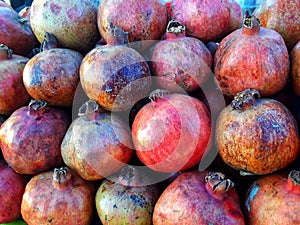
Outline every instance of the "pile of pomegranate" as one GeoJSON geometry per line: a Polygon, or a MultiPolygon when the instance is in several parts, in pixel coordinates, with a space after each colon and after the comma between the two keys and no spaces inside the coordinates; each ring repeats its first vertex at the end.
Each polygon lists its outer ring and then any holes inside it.
{"type": "Polygon", "coordinates": [[[50,225],[118,225],[122,224],[139,225],[300,225],[300,217],[300,74],[300,0],[265,0],[252,12],[243,9],[236,0],[138,0],[68,0],[33,0],[31,5],[15,8],[11,1],[0,1],[0,224],[50,225]]]}

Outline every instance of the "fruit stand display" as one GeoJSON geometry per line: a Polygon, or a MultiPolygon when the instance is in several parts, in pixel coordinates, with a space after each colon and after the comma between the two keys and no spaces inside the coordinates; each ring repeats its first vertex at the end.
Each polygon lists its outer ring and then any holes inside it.
{"type": "Polygon", "coordinates": [[[208,1],[196,0],[125,0],[49,0],[15,1],[0,1],[0,224],[13,225],[174,225],[300,225],[300,141],[298,128],[300,124],[300,0],[263,0],[259,1],[213,0],[208,1]]]}

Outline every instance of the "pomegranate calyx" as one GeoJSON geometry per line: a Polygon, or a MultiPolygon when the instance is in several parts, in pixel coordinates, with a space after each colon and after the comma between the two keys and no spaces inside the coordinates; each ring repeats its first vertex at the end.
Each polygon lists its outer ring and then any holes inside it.
{"type": "Polygon", "coordinates": [[[185,31],[185,26],[177,20],[175,19],[171,19],[173,20],[170,20],[166,29],[166,32],[178,34],[179,33],[181,33],[185,31]]]}
{"type": "Polygon", "coordinates": [[[40,52],[42,52],[46,50],[51,50],[49,49],[57,48],[58,45],[56,37],[52,34],[48,32],[45,32],[44,38],[41,44],[40,48],[40,52]]]}
{"type": "Polygon", "coordinates": [[[35,111],[39,111],[37,110],[42,109],[46,107],[47,105],[47,103],[45,101],[41,100],[31,100],[29,104],[29,108],[34,110],[35,111]]]}
{"type": "Polygon", "coordinates": [[[116,26],[112,23],[111,22],[108,29],[108,33],[111,34],[109,38],[107,40],[107,44],[110,45],[114,46],[117,45],[123,45],[128,43],[129,41],[128,36],[128,32],[126,32],[121,28],[117,26],[116,26]]]}
{"type": "Polygon", "coordinates": [[[233,187],[234,187],[234,183],[229,179],[225,179],[225,175],[223,173],[217,172],[207,172],[209,173],[205,176],[205,180],[207,189],[211,191],[216,194],[223,194],[233,187]]]}
{"type": "Polygon", "coordinates": [[[254,36],[258,34],[260,30],[260,23],[259,19],[252,15],[247,11],[246,10],[245,16],[243,22],[242,34],[246,36],[254,36]]]}
{"type": "Polygon", "coordinates": [[[133,178],[136,178],[138,174],[137,173],[136,168],[135,168],[131,166],[126,166],[121,169],[120,176],[118,178],[119,183],[126,186],[131,186],[131,181],[132,183],[133,178]]]}
{"type": "Polygon", "coordinates": [[[54,170],[53,177],[53,184],[56,188],[62,190],[60,189],[65,189],[70,184],[71,180],[71,174],[68,169],[67,167],[63,167],[59,168],[55,168],[54,170]]]}
{"type": "Polygon", "coordinates": [[[153,91],[152,91],[149,96],[148,98],[152,101],[150,102],[154,102],[158,100],[159,99],[161,99],[169,94],[170,94],[170,92],[166,90],[161,89],[157,89],[153,91]]]}
{"type": "Polygon", "coordinates": [[[26,23],[30,21],[25,18],[19,18],[18,21],[21,25],[25,24],[26,23]]]}
{"type": "Polygon", "coordinates": [[[0,44],[0,60],[4,60],[12,58],[12,56],[13,50],[9,49],[8,46],[4,45],[5,44],[0,44]]]}
{"type": "Polygon", "coordinates": [[[90,100],[89,100],[83,104],[80,108],[79,111],[78,116],[86,116],[90,114],[92,114],[98,111],[99,111],[100,108],[96,101],[90,100]]]}
{"type": "Polygon", "coordinates": [[[289,173],[288,178],[291,182],[292,182],[293,186],[300,186],[300,171],[294,170],[293,170],[289,173]]]}
{"type": "Polygon", "coordinates": [[[239,110],[243,110],[246,105],[253,105],[255,101],[256,98],[260,98],[260,94],[257,90],[253,89],[247,89],[245,90],[240,92],[236,95],[231,103],[231,107],[234,109],[239,110]]]}

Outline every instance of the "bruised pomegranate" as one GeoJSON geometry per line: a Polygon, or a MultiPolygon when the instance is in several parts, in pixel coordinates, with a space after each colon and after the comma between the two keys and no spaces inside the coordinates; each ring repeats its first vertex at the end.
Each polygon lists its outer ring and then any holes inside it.
{"type": "Polygon", "coordinates": [[[165,172],[175,172],[185,170],[194,166],[199,163],[205,151],[209,150],[210,146],[211,126],[211,119],[208,111],[205,105],[197,99],[184,94],[169,94],[161,90],[156,90],[150,94],[151,102],[142,107],[136,115],[132,125],[132,133],[134,145],[136,149],[138,158],[147,166],[156,171],[165,172]]]}
{"type": "Polygon", "coordinates": [[[210,52],[206,46],[199,40],[195,38],[185,36],[185,28],[178,20],[171,20],[169,23],[167,28],[166,39],[157,43],[154,47],[152,51],[151,63],[153,74],[159,77],[158,81],[161,88],[176,92],[178,88],[188,92],[194,91],[200,88],[203,83],[205,83],[209,76],[213,73],[211,72],[212,64],[212,57],[210,52]]]}
{"type": "Polygon", "coordinates": [[[0,131],[0,143],[4,158],[11,167],[17,172],[23,174],[36,174],[42,171],[50,169],[61,164],[62,160],[60,149],[60,146],[69,125],[69,121],[64,112],[58,109],[46,106],[46,103],[42,101],[31,101],[29,105],[20,108],[13,113],[2,125],[0,131]]]}
{"type": "Polygon", "coordinates": [[[224,38],[217,49],[214,60],[214,71],[217,82],[222,92],[227,95],[233,96],[242,91],[248,88],[253,88],[258,90],[262,96],[269,96],[276,93],[282,89],[287,83],[289,75],[289,69],[290,65],[288,51],[283,39],[280,34],[273,30],[261,27],[260,28],[259,20],[253,16],[246,14],[243,25],[243,27],[233,32],[224,38]]]}
{"type": "Polygon", "coordinates": [[[225,163],[239,170],[261,175],[270,173],[283,168],[290,164],[297,158],[299,151],[299,140],[297,126],[295,119],[288,109],[281,103],[275,100],[266,98],[258,99],[254,98],[260,94],[255,90],[247,89],[236,96],[230,105],[223,109],[218,118],[216,126],[216,142],[220,155],[225,163]]]}
{"type": "Polygon", "coordinates": [[[262,177],[254,182],[248,190],[246,199],[245,204],[245,214],[247,221],[249,225],[268,225],[272,224],[281,225],[296,225],[300,224],[300,172],[295,170],[292,170],[287,177],[285,174],[274,174],[262,177]]]}
{"type": "Polygon", "coordinates": [[[55,37],[51,37],[52,34],[46,33],[44,41],[41,46],[42,50],[40,53],[32,57],[25,66],[23,74],[23,81],[27,91],[33,99],[46,101],[48,105],[68,107],[72,106],[74,95],[79,82],[79,70],[83,56],[78,52],[73,50],[61,48],[57,48],[51,45],[56,44],[55,37]],[[49,41],[55,43],[44,43],[49,41]]]}
{"type": "Polygon", "coordinates": [[[129,34],[116,26],[111,26],[109,32],[113,35],[106,40],[107,44],[105,45],[96,47],[85,56],[80,67],[80,80],[84,91],[89,98],[97,102],[103,108],[110,111],[123,111],[129,109],[139,100],[147,95],[151,84],[151,77],[150,70],[147,63],[141,55],[135,50],[125,45],[128,35],[129,34]]]}
{"type": "Polygon", "coordinates": [[[7,223],[13,221],[17,219],[21,216],[21,203],[23,194],[25,190],[25,186],[27,182],[26,178],[21,175],[17,173],[9,166],[8,166],[4,160],[0,160],[0,194],[1,192],[0,199],[0,223],[2,224],[7,223]]]}
{"type": "Polygon", "coordinates": [[[93,1],[87,0],[74,0],[70,1],[52,0],[34,0],[31,6],[30,17],[30,23],[33,31],[39,41],[43,41],[45,32],[48,32],[52,34],[57,38],[59,47],[72,49],[84,54],[92,49],[100,38],[99,32],[97,28],[97,6],[93,1]]]}
{"type": "Polygon", "coordinates": [[[218,172],[196,171],[182,172],[163,192],[160,196],[155,206],[153,216],[153,225],[173,225],[178,224],[201,225],[213,224],[216,225],[243,225],[245,224],[243,215],[241,211],[238,194],[233,187],[234,183],[230,179],[225,179],[225,175],[218,172]]]}
{"type": "Polygon", "coordinates": [[[291,52],[290,56],[291,60],[291,77],[293,89],[296,95],[299,96],[300,96],[300,40],[295,46],[291,52]]]}
{"type": "Polygon", "coordinates": [[[123,121],[115,115],[111,115],[109,112],[101,111],[98,104],[93,101],[88,101],[80,108],[79,113],[80,117],[74,120],[68,130],[63,140],[61,147],[61,151],[64,162],[67,165],[78,173],[83,178],[87,180],[97,180],[108,176],[117,171],[129,162],[133,155],[133,150],[130,132],[123,121]]]}
{"type": "Polygon", "coordinates": [[[27,183],[21,206],[21,215],[28,225],[38,225],[36,224],[44,225],[48,224],[57,225],[68,224],[85,225],[89,225],[92,218],[94,202],[94,195],[95,189],[92,183],[84,180],[66,167],[61,168],[55,168],[54,171],[49,171],[41,173],[35,176],[27,183]]]}
{"type": "Polygon", "coordinates": [[[99,217],[103,225],[118,225],[122,224],[139,225],[152,225],[152,218],[154,206],[159,196],[160,192],[159,188],[157,184],[145,185],[146,175],[141,173],[138,169],[129,166],[123,168],[119,176],[110,177],[102,182],[96,194],[96,206],[99,217]]]}
{"type": "Polygon", "coordinates": [[[293,48],[296,43],[300,41],[300,0],[265,0],[255,9],[254,14],[260,21],[262,26],[276,31],[282,35],[289,50],[293,48]]]}
{"type": "Polygon", "coordinates": [[[240,6],[233,0],[219,1],[221,0],[193,0],[187,1],[177,0],[173,0],[171,4],[171,18],[174,18],[183,23],[186,28],[186,32],[187,36],[195,37],[199,39],[204,42],[216,41],[222,38],[223,36],[240,27],[240,22],[242,18],[242,11],[240,6]]]}
{"type": "Polygon", "coordinates": [[[159,0],[129,0],[125,1],[121,0],[102,0],[98,9],[98,28],[101,35],[106,41],[111,38],[112,34],[110,30],[111,25],[117,26],[126,32],[128,32],[128,36],[129,42],[134,42],[133,44],[137,49],[141,50],[145,49],[153,43],[149,40],[159,40],[162,36],[165,31],[167,24],[167,9],[163,2],[159,0]]]}
{"type": "Polygon", "coordinates": [[[30,97],[25,88],[23,82],[23,71],[25,66],[29,59],[25,57],[13,54],[11,50],[6,46],[1,44],[0,47],[0,107],[0,114],[10,114],[14,111],[20,107],[28,104],[30,100],[30,97]]]}

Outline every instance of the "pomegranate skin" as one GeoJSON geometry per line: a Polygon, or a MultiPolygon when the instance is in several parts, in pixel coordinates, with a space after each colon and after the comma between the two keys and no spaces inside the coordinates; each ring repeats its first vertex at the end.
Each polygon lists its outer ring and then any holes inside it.
{"type": "Polygon", "coordinates": [[[72,106],[74,95],[79,82],[79,70],[83,56],[76,51],[68,49],[56,48],[41,52],[30,59],[26,65],[23,72],[23,81],[27,91],[33,99],[46,101],[48,105],[54,106],[67,107],[72,106]]]}
{"type": "Polygon", "coordinates": [[[240,206],[239,198],[234,188],[229,189],[223,193],[219,193],[211,191],[205,182],[207,171],[191,171],[187,172],[182,172],[163,192],[160,196],[155,206],[153,214],[153,225],[179,225],[183,224],[196,225],[205,225],[209,224],[220,225],[244,225],[245,223],[243,215],[240,206]]]}
{"type": "Polygon", "coordinates": [[[299,0],[265,0],[257,7],[253,13],[253,15],[257,17],[260,21],[262,26],[277,31],[283,37],[288,48],[290,51],[296,44],[296,43],[300,41],[300,14],[299,7],[300,9],[300,4],[299,0]]]}
{"type": "Polygon", "coordinates": [[[38,225],[36,224],[44,225],[48,224],[57,225],[69,225],[73,224],[82,225],[89,225],[91,221],[93,212],[95,188],[93,183],[84,180],[69,169],[68,169],[66,173],[57,175],[57,181],[54,177],[55,171],[47,171],[34,176],[27,184],[22,200],[21,207],[21,213],[23,218],[28,225],[38,225]],[[61,177],[65,175],[65,179],[61,177]]]}
{"type": "Polygon", "coordinates": [[[231,18],[242,18],[242,11],[239,5],[229,3],[233,1],[207,0],[195,0],[187,1],[177,0],[173,0],[171,4],[171,18],[174,18],[182,22],[185,27],[187,28],[186,32],[187,36],[195,37],[199,39],[204,42],[215,41],[219,40],[226,34],[235,29],[240,28],[236,24],[231,18]],[[239,14],[238,17],[234,15],[239,14]],[[237,10],[240,11],[236,14],[237,10]],[[232,6],[233,8],[229,7],[232,6]]]}
{"type": "Polygon", "coordinates": [[[287,176],[287,174],[274,174],[262,177],[257,180],[252,184],[248,190],[246,197],[245,206],[245,216],[249,225],[267,225],[271,224],[282,225],[296,225],[300,224],[300,200],[299,171],[291,171],[291,173],[298,173],[297,177],[298,182],[294,184],[290,177],[287,176]]]}
{"type": "Polygon", "coordinates": [[[210,150],[211,123],[211,119],[208,111],[204,104],[197,99],[186,95],[173,93],[165,95],[161,98],[159,97],[142,107],[136,115],[132,125],[132,135],[138,158],[146,165],[153,170],[163,172],[173,172],[182,171],[192,167],[199,163],[205,151],[210,150]]]}
{"type": "Polygon", "coordinates": [[[297,96],[300,96],[300,41],[299,41],[292,50],[290,55],[291,61],[291,75],[292,85],[294,92],[297,96]]]}
{"type": "Polygon", "coordinates": [[[53,168],[61,164],[62,162],[62,158],[60,150],[60,146],[69,125],[69,120],[64,111],[50,107],[46,107],[35,110],[31,107],[26,106],[18,109],[2,124],[0,131],[0,142],[3,155],[7,163],[17,172],[23,174],[36,174],[42,171],[53,168]]]}
{"type": "Polygon", "coordinates": [[[10,222],[15,220],[21,217],[21,204],[22,198],[25,188],[27,182],[26,178],[21,175],[17,173],[10,167],[7,164],[4,160],[0,160],[0,191],[1,195],[0,196],[0,222],[1,224],[10,222]]]}
{"type": "MultiPolygon", "coordinates": [[[[226,95],[233,96],[242,91],[248,88],[252,88],[258,90],[262,96],[269,96],[274,94],[281,90],[287,83],[289,75],[290,64],[288,51],[283,39],[280,34],[273,30],[261,27],[257,24],[250,28],[244,26],[225,37],[221,42],[214,57],[214,72],[217,83],[222,92],[226,95]]],[[[256,18],[252,17],[251,20],[257,20],[256,18]]]]}

